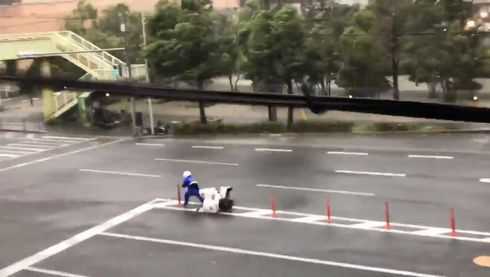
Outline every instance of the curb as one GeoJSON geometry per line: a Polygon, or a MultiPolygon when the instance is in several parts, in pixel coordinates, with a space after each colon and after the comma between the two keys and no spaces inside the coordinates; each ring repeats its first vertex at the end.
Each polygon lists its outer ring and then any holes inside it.
{"type": "Polygon", "coordinates": [[[8,132],[25,133],[34,133],[45,134],[49,132],[45,130],[26,130],[10,129],[0,129],[0,132],[8,132]]]}

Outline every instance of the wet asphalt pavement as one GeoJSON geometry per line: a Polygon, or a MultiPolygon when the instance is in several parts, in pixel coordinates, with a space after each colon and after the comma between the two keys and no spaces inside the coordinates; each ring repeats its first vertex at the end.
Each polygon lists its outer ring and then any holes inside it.
{"type": "MultiPolygon", "coordinates": [[[[428,136],[412,135],[369,136],[335,135],[321,137],[263,136],[252,138],[151,139],[136,141],[129,139],[99,139],[9,160],[0,161],[0,254],[0,276],[301,276],[490,276],[490,268],[476,266],[472,260],[478,256],[490,256],[490,220],[488,211],[490,194],[490,136],[485,134],[441,134],[428,136]],[[176,185],[180,180],[182,170],[192,170],[202,187],[232,185],[236,204],[258,212],[270,209],[272,198],[276,201],[277,210],[324,216],[326,199],[330,200],[333,216],[375,224],[384,220],[384,202],[390,204],[390,220],[406,229],[412,225],[422,225],[428,228],[421,234],[385,232],[357,226],[316,225],[308,218],[303,222],[269,220],[271,215],[244,217],[225,215],[207,215],[186,211],[161,209],[148,202],[157,198],[176,199],[176,185]],[[483,232],[463,235],[478,239],[469,241],[437,237],[443,228],[450,228],[450,208],[455,209],[457,229],[483,232]]],[[[15,142],[15,138],[0,138],[0,145],[15,142]]]]}

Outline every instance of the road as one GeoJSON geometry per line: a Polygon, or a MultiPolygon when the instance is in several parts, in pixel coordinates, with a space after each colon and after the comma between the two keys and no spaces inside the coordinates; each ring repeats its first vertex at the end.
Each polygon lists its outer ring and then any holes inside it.
{"type": "Polygon", "coordinates": [[[264,135],[255,137],[133,140],[129,138],[47,135],[0,137],[0,148],[30,142],[44,143],[63,140],[71,143],[0,160],[0,173],[3,181],[0,185],[0,276],[329,276],[490,276],[490,268],[474,264],[473,258],[490,255],[490,224],[488,209],[490,194],[490,136],[486,134],[461,134],[358,136],[350,135],[308,136],[264,135]],[[232,185],[237,207],[230,215],[206,215],[176,205],[176,186],[183,170],[191,170],[202,186],[232,185]],[[455,213],[456,234],[452,236],[450,221],[451,208],[455,213]],[[389,207],[390,225],[385,222],[385,203],[389,207]],[[329,202],[331,221],[326,218],[326,202],[329,202]],[[275,214],[271,209],[273,202],[277,208],[275,214]]]}

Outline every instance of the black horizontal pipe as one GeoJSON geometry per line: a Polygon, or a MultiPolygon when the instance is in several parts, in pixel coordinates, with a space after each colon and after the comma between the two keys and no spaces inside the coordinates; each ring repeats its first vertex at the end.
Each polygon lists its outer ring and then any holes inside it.
{"type": "Polygon", "coordinates": [[[301,107],[308,107],[317,110],[335,110],[409,117],[474,122],[490,123],[490,108],[463,106],[459,105],[415,102],[411,101],[399,101],[375,99],[335,97],[308,97],[300,95],[290,95],[266,93],[244,93],[228,91],[219,91],[188,89],[179,89],[160,87],[146,84],[102,81],[89,81],[69,80],[54,78],[27,78],[15,76],[0,76],[0,80],[16,82],[53,88],[77,91],[84,90],[121,96],[147,97],[187,101],[201,101],[215,103],[220,103],[254,105],[267,105],[301,107]]]}

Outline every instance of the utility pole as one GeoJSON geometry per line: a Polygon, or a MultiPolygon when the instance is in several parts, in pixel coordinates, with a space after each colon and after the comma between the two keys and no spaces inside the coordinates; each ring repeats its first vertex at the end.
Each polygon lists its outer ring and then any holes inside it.
{"type": "Polygon", "coordinates": [[[393,90],[393,98],[394,100],[398,100],[400,99],[399,90],[398,80],[399,64],[398,58],[399,38],[396,24],[397,16],[394,5],[393,6],[392,18],[391,39],[391,50],[392,68],[393,90]]]}
{"type": "MultiPolygon", "coordinates": [[[[154,120],[152,104],[152,100],[149,96],[149,98],[147,98],[148,105],[148,109],[150,121],[150,131],[153,136],[155,134],[154,125],[154,120]]],[[[145,17],[143,13],[141,13],[142,37],[143,35],[143,47],[146,47],[147,43],[146,26],[145,17]]],[[[150,83],[148,61],[145,56],[145,78],[146,82],[150,83]]]]}
{"type": "MultiPolygon", "coordinates": [[[[128,72],[128,81],[130,82],[132,79],[131,63],[130,59],[129,50],[129,45],[127,32],[126,27],[127,20],[127,16],[120,14],[119,15],[121,20],[120,29],[120,30],[124,37],[125,43],[125,52],[126,64],[128,72]]],[[[135,104],[134,97],[130,97],[130,113],[131,117],[133,134],[136,135],[137,131],[136,121],[135,114],[135,104]]]]}

